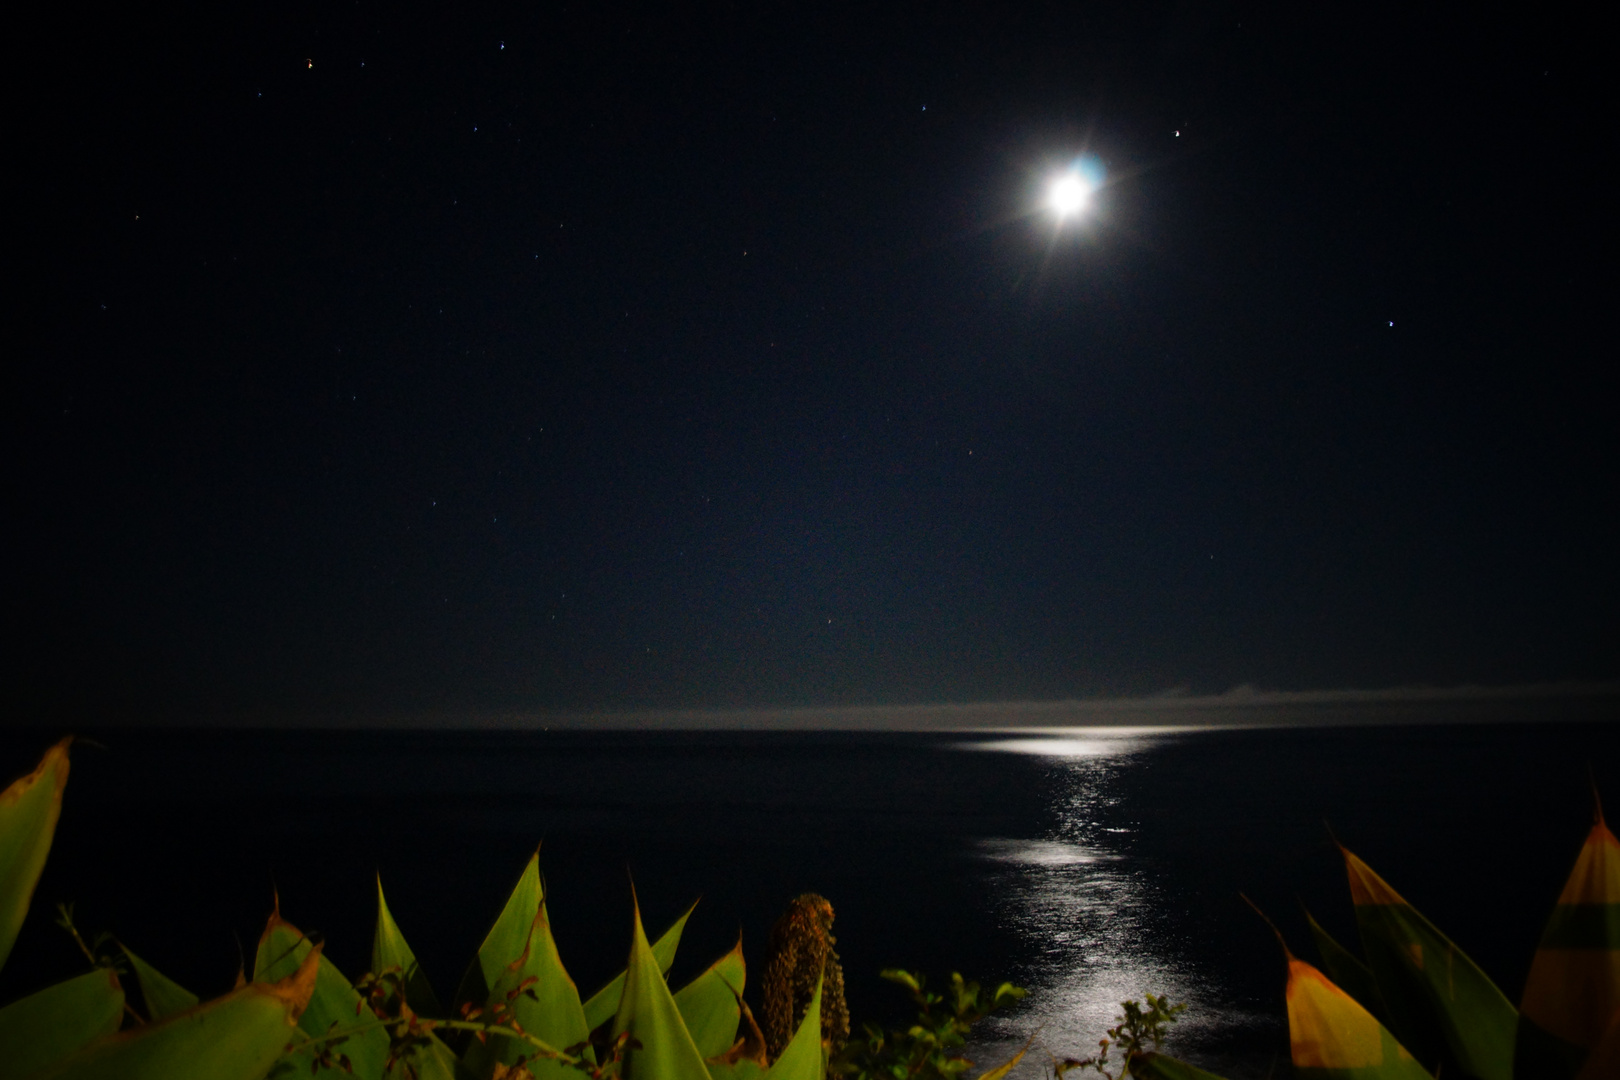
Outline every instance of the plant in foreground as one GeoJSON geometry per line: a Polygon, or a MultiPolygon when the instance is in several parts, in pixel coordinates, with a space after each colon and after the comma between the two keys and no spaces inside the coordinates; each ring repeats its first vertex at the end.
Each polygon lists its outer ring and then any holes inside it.
{"type": "Polygon", "coordinates": [[[1070,1071],[1090,1069],[1111,1080],[1120,1080],[1130,1073],[1133,1061],[1142,1055],[1157,1051],[1161,1045],[1167,1029],[1187,1007],[1185,1003],[1171,1004],[1167,997],[1145,994],[1146,1008],[1133,999],[1121,1003],[1122,1014],[1116,1018],[1116,1023],[1099,1042],[1099,1052],[1091,1058],[1054,1060],[1052,1066],[1053,1076],[1060,1078],[1070,1071]],[[1117,1050],[1121,1055],[1117,1063],[1111,1063],[1109,1057],[1111,1050],[1117,1050]]]}
{"type": "MultiPolygon", "coordinates": [[[[771,1048],[741,1001],[746,975],[740,944],[675,993],[664,982],[690,910],[650,945],[636,906],[626,971],[584,1000],[557,955],[535,856],[530,861],[446,1010],[441,1007],[379,892],[371,972],[352,984],[322,953],[321,946],[273,912],[259,943],[251,980],[207,1003],[161,974],[121,942],[79,935],[67,906],[60,920],[93,965],[92,970],[0,1008],[0,1080],[257,1080],[282,1073],[337,1074],[368,1080],[681,1080],[820,1080],[824,1072],[864,1080],[955,1080],[973,1066],[960,1052],[974,1023],[1025,993],[1005,982],[990,993],[954,974],[945,993],[929,991],[922,976],[891,969],[883,977],[907,989],[919,1009],[917,1022],[901,1030],[866,1025],[863,1038],[836,1045],[847,1024],[827,902],[809,893],[798,899],[774,939],[766,973],[771,1048]],[[125,978],[138,990],[142,1012],[125,999],[125,978]]],[[[1293,1064],[1315,1080],[1432,1080],[1439,1072],[1479,1080],[1610,1080],[1620,1076],[1620,843],[1604,822],[1600,808],[1538,947],[1519,1010],[1459,948],[1356,856],[1342,848],[1364,954],[1358,957],[1309,920],[1328,975],[1288,953],[1287,1008],[1293,1064]]],[[[37,769],[0,792],[0,966],[11,951],[51,845],[69,770],[68,739],[48,750],[37,769]]],[[[1131,1000],[1092,1058],[1052,1060],[1053,1080],[1083,1068],[1113,1080],[1212,1080],[1212,1074],[1159,1053],[1157,1046],[1184,1007],[1148,994],[1145,1007],[1131,1000]]],[[[1025,1056],[1026,1049],[977,1079],[1000,1080],[1025,1056]]]]}
{"type": "MultiPolygon", "coordinates": [[[[583,998],[557,955],[536,856],[532,856],[446,1009],[442,1009],[379,890],[371,972],[352,983],[324,954],[321,945],[282,917],[278,901],[236,990],[204,1003],[122,946],[113,954],[106,938],[85,942],[64,907],[62,920],[95,969],[0,1008],[0,1080],[259,1080],[270,1075],[352,1076],[365,1080],[538,1080],[585,1076],[623,1080],[819,1080],[823,1065],[820,985],[801,1009],[787,1043],[771,1056],[742,1002],[746,971],[740,943],[678,991],[665,982],[691,908],[654,942],[649,942],[636,904],[626,969],[593,995],[583,998]],[[124,979],[139,987],[144,1016],[126,1002],[124,979]]],[[[69,739],[48,750],[38,769],[0,792],[0,964],[11,949],[51,845],[69,770],[69,739]]]]}
{"type": "MultiPolygon", "coordinates": [[[[989,1014],[1026,996],[1026,990],[1005,982],[988,994],[977,982],[965,981],[961,975],[953,972],[948,990],[943,995],[927,989],[925,976],[898,969],[883,970],[882,977],[907,989],[918,1010],[917,1021],[905,1029],[885,1029],[873,1024],[864,1025],[865,1038],[853,1039],[829,1061],[829,1074],[865,1080],[954,1080],[973,1065],[960,1052],[972,1027],[989,1014]]],[[[1021,1050],[1013,1059],[982,1075],[980,1080],[1000,1080],[1025,1054],[1021,1050]]]]}

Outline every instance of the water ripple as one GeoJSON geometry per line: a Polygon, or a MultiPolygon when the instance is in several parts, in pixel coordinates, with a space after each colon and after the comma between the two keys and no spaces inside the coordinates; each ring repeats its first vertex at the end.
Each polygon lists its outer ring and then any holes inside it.
{"type": "Polygon", "coordinates": [[[1226,1004],[1219,981],[1187,960],[1177,941],[1171,902],[1153,869],[1132,858],[1130,847],[1137,824],[1125,819],[1118,779],[1132,757],[1156,743],[1152,736],[1115,730],[1101,733],[1068,732],[1053,738],[1019,738],[966,744],[963,749],[1041,755],[1051,759],[1051,813],[1047,835],[1029,838],[988,837],[976,845],[998,900],[994,917],[1026,946],[1025,983],[1031,992],[1027,1005],[1010,1017],[989,1020],[989,1038],[973,1048],[978,1061],[991,1062],[1005,1058],[1038,1028],[1037,1046],[1015,1076],[1043,1076],[1048,1052],[1060,1056],[1088,1056],[1119,1013],[1119,1002],[1153,992],[1190,1006],[1168,1049],[1196,1045],[1218,1031],[1256,1019],[1226,1004]]]}

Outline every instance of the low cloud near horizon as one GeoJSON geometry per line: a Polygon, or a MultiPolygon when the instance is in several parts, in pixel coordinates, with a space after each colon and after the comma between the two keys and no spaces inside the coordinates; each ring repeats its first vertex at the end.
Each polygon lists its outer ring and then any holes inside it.
{"type": "Polygon", "coordinates": [[[1093,727],[1338,726],[1372,724],[1421,724],[1558,721],[1620,721],[1620,682],[1531,684],[1507,686],[1399,687],[1371,690],[1277,691],[1244,684],[1218,694],[1194,694],[1182,687],[1140,697],[1074,700],[947,703],[903,705],[618,711],[500,711],[326,716],[246,714],[191,726],[311,728],[376,728],[494,730],[565,729],[569,730],[928,731],[1093,727]]]}

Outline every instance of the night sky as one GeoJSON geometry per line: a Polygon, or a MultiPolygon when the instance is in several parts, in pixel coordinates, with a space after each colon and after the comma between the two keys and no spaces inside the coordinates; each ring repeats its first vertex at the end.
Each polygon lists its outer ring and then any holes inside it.
{"type": "Polygon", "coordinates": [[[7,710],[13,720],[190,719],[1055,699],[1253,686],[1291,690],[1620,678],[1612,68],[1596,7],[1177,4],[515,5],[504,11],[363,4],[47,9],[45,30],[13,42],[6,514],[7,710]],[[1087,210],[1060,222],[1043,202],[1046,184],[1083,154],[1107,171],[1087,210]]]}

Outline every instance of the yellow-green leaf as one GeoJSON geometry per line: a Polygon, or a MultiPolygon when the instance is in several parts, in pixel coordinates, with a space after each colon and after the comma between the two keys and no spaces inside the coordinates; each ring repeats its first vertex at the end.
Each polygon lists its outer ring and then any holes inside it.
{"type": "Polygon", "coordinates": [[[734,1062],[722,1062],[710,1061],[706,1063],[712,1080],[762,1080],[766,1073],[766,1067],[751,1059],[744,1058],[734,1062]]]}
{"type": "MultiPolygon", "coordinates": [[[[590,1035],[576,985],[563,966],[550,927],[546,905],[543,900],[532,922],[525,950],[497,976],[490,993],[489,1006],[508,1005],[520,1029],[560,1050],[586,1042],[590,1035]]],[[[468,1047],[465,1059],[469,1068],[477,1075],[490,1075],[496,1062],[511,1066],[521,1057],[533,1058],[533,1048],[519,1040],[493,1035],[486,1041],[474,1040],[468,1047]]],[[[579,1071],[553,1060],[535,1057],[526,1064],[534,1078],[579,1078],[579,1071]]]]}
{"type": "Polygon", "coordinates": [[[980,1074],[977,1080],[1003,1080],[1019,1063],[1026,1055],[1033,1041],[1033,1036],[1030,1041],[1007,1061],[980,1074]]]}
{"type": "Polygon", "coordinates": [[[781,1054],[765,1074],[765,1080],[822,1080],[825,1065],[821,1036],[820,1013],[822,981],[818,976],[816,988],[798,1029],[781,1054]]]}
{"type": "Polygon", "coordinates": [[[147,1009],[148,1019],[156,1021],[196,1007],[200,1001],[198,997],[158,971],[121,943],[119,943],[125,958],[129,961],[147,1009]]]}
{"type": "Polygon", "coordinates": [[[34,772],[15,781],[0,794],[0,967],[4,966],[29,908],[33,892],[47,858],[59,816],[63,791],[69,775],[69,736],[48,750],[34,772]]]}
{"type": "Polygon", "coordinates": [[[740,1018],[740,998],[745,988],[746,969],[739,937],[738,943],[726,954],[674,995],[676,1004],[703,1057],[708,1059],[727,1053],[735,1041],[740,1018]]]}
{"type": "Polygon", "coordinates": [[[34,1076],[31,1080],[262,1080],[290,1041],[301,1037],[296,1025],[315,988],[320,954],[316,949],[289,978],[273,983],[250,983],[225,996],[160,1022],[104,1037],[34,1076]]]}
{"type": "Polygon", "coordinates": [[[391,914],[385,900],[379,874],[377,881],[378,913],[372,952],[372,972],[377,975],[391,967],[397,967],[403,972],[406,999],[411,1008],[420,1015],[431,1017],[444,1016],[442,1008],[418,962],[391,914]]]}
{"type": "Polygon", "coordinates": [[[481,1007],[488,999],[492,988],[502,971],[521,955],[526,948],[530,930],[542,900],[537,851],[528,861],[518,881],[463,977],[454,1000],[457,1005],[470,1004],[481,1007]]]}
{"type": "Polygon", "coordinates": [[[1434,1033],[1438,1033],[1446,1073],[1484,1080],[1512,1080],[1517,1010],[1474,962],[1355,855],[1342,847],[1364,951],[1397,1038],[1429,1065],[1433,1065],[1434,1033]]]}
{"type": "Polygon", "coordinates": [[[664,978],[664,970],[645,937],[638,904],[634,904],[632,943],[619,1006],[614,1021],[613,1035],[629,1034],[630,1040],[621,1062],[620,1077],[624,1080],[710,1080],[703,1058],[688,1031],[664,978]]]}
{"type": "MultiPolygon", "coordinates": [[[[603,987],[586,1000],[583,1007],[588,1025],[592,1031],[614,1017],[619,1007],[627,973],[622,971],[603,987]]],[[[666,975],[673,963],[684,927],[696,905],[695,901],[650,947],[658,963],[660,972],[666,975]]]]}
{"type": "Polygon", "coordinates": [[[125,997],[115,971],[100,968],[46,988],[0,1009],[0,1067],[0,1080],[12,1080],[30,1075],[82,1048],[95,1039],[118,1031],[122,1017],[125,997]]]}
{"type": "Polygon", "coordinates": [[[435,1034],[429,1033],[427,1045],[413,1049],[394,1062],[385,1074],[386,1080],[461,1080],[464,1075],[457,1070],[457,1060],[454,1054],[435,1034]]]}
{"type": "MultiPolygon", "coordinates": [[[[297,1024],[309,1036],[319,1037],[339,1028],[351,1027],[371,1017],[357,991],[332,962],[320,956],[313,992],[297,1024]]],[[[301,967],[314,948],[303,933],[279,916],[279,901],[260,939],[255,959],[254,982],[260,984],[280,980],[301,967]]],[[[381,1028],[369,1028],[346,1038],[335,1050],[349,1060],[353,1075],[360,1080],[379,1080],[389,1052],[389,1035],[381,1028]]],[[[344,1070],[324,1070],[315,1065],[316,1049],[304,1046],[287,1058],[303,1076],[317,1070],[335,1074],[344,1070]]]]}
{"type": "MultiPolygon", "coordinates": [[[[1620,1028],[1620,842],[1606,826],[1600,809],[1540,940],[1524,990],[1515,1049],[1515,1080],[1567,1080],[1591,1065],[1583,1066],[1603,1039],[1606,1027],[1620,1028]]],[[[1620,1050],[1620,1038],[1615,1039],[1615,1052],[1620,1050]]]]}
{"type": "Polygon", "coordinates": [[[1289,976],[1286,994],[1292,1060],[1300,1080],[1431,1080],[1430,1075],[1376,1018],[1317,969],[1289,955],[1289,976]]]}

